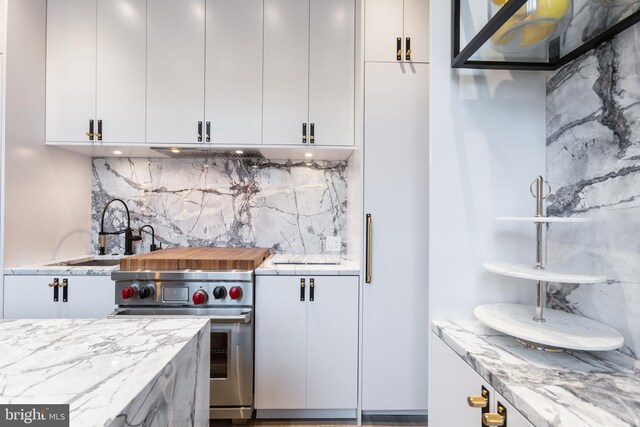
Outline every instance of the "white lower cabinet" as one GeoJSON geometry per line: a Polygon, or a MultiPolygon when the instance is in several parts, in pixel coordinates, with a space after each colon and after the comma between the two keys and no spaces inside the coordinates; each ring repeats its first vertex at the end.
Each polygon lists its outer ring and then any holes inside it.
{"type": "Polygon", "coordinates": [[[259,410],[340,410],[357,408],[358,340],[358,276],[314,276],[258,276],[256,282],[255,391],[255,408],[259,410]]]}
{"type": "Polygon", "coordinates": [[[115,285],[109,276],[54,276],[32,275],[13,275],[4,277],[4,317],[8,319],[82,318],[104,318],[115,309],[115,285]]]}
{"type": "Polygon", "coordinates": [[[429,427],[446,427],[450,426],[463,427],[475,427],[483,425],[483,414],[497,414],[499,405],[506,409],[506,427],[534,427],[531,423],[499,394],[477,373],[468,365],[436,335],[432,333],[431,347],[432,351],[432,379],[431,399],[429,409],[429,427]],[[469,397],[476,397],[478,401],[478,407],[471,407],[468,401],[469,397]],[[487,398],[486,407],[482,408],[482,397],[487,398]]]}

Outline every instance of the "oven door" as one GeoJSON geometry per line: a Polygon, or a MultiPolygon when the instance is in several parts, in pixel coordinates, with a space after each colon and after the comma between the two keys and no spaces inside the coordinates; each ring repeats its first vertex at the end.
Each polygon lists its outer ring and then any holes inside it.
{"type": "Polygon", "coordinates": [[[146,317],[163,318],[208,317],[210,321],[210,406],[216,408],[223,408],[228,409],[253,406],[253,354],[254,348],[252,308],[212,309],[201,308],[145,307],[134,308],[120,308],[111,314],[108,318],[141,318],[146,317]]]}
{"type": "Polygon", "coordinates": [[[211,361],[210,378],[210,406],[215,407],[251,407],[253,402],[253,321],[250,311],[240,316],[236,316],[234,320],[219,322],[211,322],[211,332],[210,357],[211,361]]]}

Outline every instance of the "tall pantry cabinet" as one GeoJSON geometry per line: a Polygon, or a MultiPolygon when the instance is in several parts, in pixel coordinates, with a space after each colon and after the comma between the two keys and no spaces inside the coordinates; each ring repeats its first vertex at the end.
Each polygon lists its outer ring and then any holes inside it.
{"type": "Polygon", "coordinates": [[[427,373],[428,303],[427,265],[428,146],[429,64],[426,49],[427,44],[428,0],[366,0],[365,5],[364,205],[366,229],[365,255],[365,279],[363,294],[362,408],[366,411],[424,413],[427,408],[427,373]],[[411,37],[411,59],[407,60],[406,52],[397,57],[394,53],[396,38],[403,38],[402,27],[406,28],[409,15],[413,24],[423,25],[411,37]],[[387,52],[391,45],[391,55],[374,56],[374,52],[387,52]],[[379,34],[393,35],[391,43],[379,34]]]}

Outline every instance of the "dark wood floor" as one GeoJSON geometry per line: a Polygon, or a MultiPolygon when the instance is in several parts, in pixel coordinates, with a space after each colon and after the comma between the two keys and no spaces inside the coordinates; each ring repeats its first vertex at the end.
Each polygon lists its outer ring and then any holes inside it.
{"type": "MultiPolygon", "coordinates": [[[[270,427],[350,427],[357,425],[355,421],[341,420],[261,420],[252,419],[246,424],[247,426],[270,427]]],[[[427,417],[403,416],[376,416],[374,417],[364,417],[362,425],[366,427],[427,427],[427,417]]],[[[232,422],[226,421],[212,421],[210,426],[220,427],[233,426],[232,422]]]]}

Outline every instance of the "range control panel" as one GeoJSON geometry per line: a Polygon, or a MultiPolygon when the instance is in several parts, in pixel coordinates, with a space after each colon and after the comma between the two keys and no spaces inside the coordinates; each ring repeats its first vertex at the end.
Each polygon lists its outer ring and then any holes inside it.
{"type": "Polygon", "coordinates": [[[140,281],[132,280],[130,281],[116,281],[115,292],[115,303],[120,306],[168,305],[173,306],[253,306],[253,282],[238,281],[204,282],[140,281]]]}

